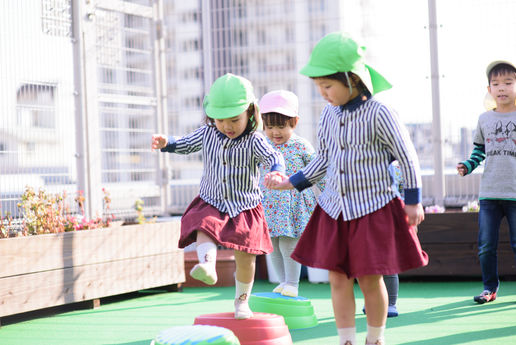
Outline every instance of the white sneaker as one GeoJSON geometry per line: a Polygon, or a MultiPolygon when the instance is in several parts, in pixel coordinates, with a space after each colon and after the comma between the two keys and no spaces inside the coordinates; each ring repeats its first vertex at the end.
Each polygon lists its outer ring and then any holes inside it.
{"type": "Polygon", "coordinates": [[[285,283],[280,283],[279,285],[274,288],[272,292],[275,293],[281,293],[283,289],[283,288],[285,285],[285,283]]]}
{"type": "Polygon", "coordinates": [[[298,287],[293,286],[288,284],[285,284],[281,292],[281,295],[291,297],[297,297],[298,295],[298,287]]]}
{"type": "Polygon", "coordinates": [[[238,298],[236,298],[234,302],[235,310],[235,319],[248,319],[254,316],[249,306],[248,301],[247,294],[243,294],[238,298]]]}
{"type": "Polygon", "coordinates": [[[192,268],[190,272],[190,276],[195,279],[203,282],[208,285],[214,285],[217,281],[217,275],[214,263],[210,262],[202,263],[197,264],[192,268]]]}

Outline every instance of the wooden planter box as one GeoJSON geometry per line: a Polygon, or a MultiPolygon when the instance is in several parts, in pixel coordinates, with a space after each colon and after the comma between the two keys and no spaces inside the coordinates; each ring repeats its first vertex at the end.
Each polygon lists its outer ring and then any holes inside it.
{"type": "Polygon", "coordinates": [[[98,299],[104,297],[150,288],[185,282],[183,250],[177,247],[180,230],[179,221],[148,224],[121,226],[110,228],[5,239],[0,239],[0,317],[65,304],[98,299]]]}
{"type": "MultiPolygon", "coordinates": [[[[478,234],[478,212],[447,212],[445,213],[426,213],[424,222],[420,224],[418,234],[422,247],[429,255],[429,262],[428,266],[408,271],[401,275],[407,276],[446,276],[469,277],[481,277],[481,271],[478,256],[477,238],[478,234]]],[[[500,276],[516,276],[516,268],[514,256],[510,246],[507,222],[505,218],[501,225],[498,250],[498,267],[500,276]]]]}

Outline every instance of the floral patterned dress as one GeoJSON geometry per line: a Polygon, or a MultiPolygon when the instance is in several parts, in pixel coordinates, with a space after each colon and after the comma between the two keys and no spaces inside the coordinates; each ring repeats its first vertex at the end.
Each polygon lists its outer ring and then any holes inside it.
{"type": "Polygon", "coordinates": [[[396,192],[397,196],[401,198],[402,199],[404,199],[404,195],[403,191],[404,187],[404,180],[401,169],[399,165],[399,162],[395,160],[389,165],[388,169],[391,176],[392,182],[391,188],[396,192]]]}
{"type": "MultiPolygon", "coordinates": [[[[285,236],[295,238],[299,238],[304,230],[316,205],[316,198],[313,188],[307,188],[302,193],[295,189],[289,190],[272,190],[264,187],[263,182],[263,178],[267,172],[260,166],[261,172],[260,186],[264,195],[262,202],[271,237],[276,237],[285,236]]],[[[277,150],[282,153],[285,160],[287,177],[297,172],[307,165],[315,155],[315,151],[312,145],[305,139],[293,134],[286,143],[278,145],[275,144],[267,138],[268,142],[277,150]]],[[[322,190],[324,183],[321,182],[316,185],[322,190]]]]}

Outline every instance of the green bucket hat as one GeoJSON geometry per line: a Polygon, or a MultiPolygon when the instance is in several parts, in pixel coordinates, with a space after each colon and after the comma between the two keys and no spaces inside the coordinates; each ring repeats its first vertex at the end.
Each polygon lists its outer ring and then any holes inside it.
{"type": "Polygon", "coordinates": [[[325,36],[317,43],[313,49],[308,62],[300,71],[300,73],[309,77],[322,77],[334,74],[338,72],[351,72],[359,76],[372,95],[382,91],[390,89],[392,86],[384,77],[370,66],[365,63],[364,56],[366,48],[357,44],[347,33],[339,32],[333,32],[325,36]]]}
{"type": "Polygon", "coordinates": [[[205,96],[203,104],[206,113],[210,118],[217,119],[225,119],[237,116],[245,111],[251,103],[255,103],[256,99],[251,82],[245,78],[229,73],[228,73],[216,79],[210,88],[209,93],[205,96]]]}

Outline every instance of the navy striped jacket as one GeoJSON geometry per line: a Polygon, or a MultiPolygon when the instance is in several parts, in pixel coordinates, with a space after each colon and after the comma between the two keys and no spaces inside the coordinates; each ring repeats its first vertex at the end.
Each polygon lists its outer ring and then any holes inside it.
{"type": "Polygon", "coordinates": [[[200,198],[220,211],[228,214],[233,218],[243,211],[255,208],[261,202],[262,194],[259,185],[259,163],[273,171],[285,172],[285,165],[283,156],[270,145],[262,134],[256,132],[244,134],[234,139],[229,138],[217,130],[215,126],[206,125],[183,137],[169,137],[167,146],[161,149],[162,152],[174,152],[180,154],[188,154],[202,150],[203,172],[200,184],[200,198]]]}
{"type": "Polygon", "coordinates": [[[336,220],[341,213],[344,220],[355,219],[380,209],[397,195],[391,186],[391,179],[388,168],[392,160],[398,160],[404,177],[405,204],[416,204],[421,202],[421,181],[419,161],[407,130],[400,122],[396,113],[391,109],[373,98],[364,101],[357,97],[343,106],[326,105],[322,112],[318,127],[318,147],[316,157],[304,168],[290,178],[291,183],[300,191],[327,175],[326,187],[318,199],[318,203],[327,214],[336,220]]]}

